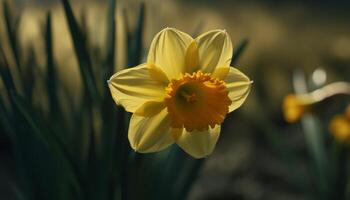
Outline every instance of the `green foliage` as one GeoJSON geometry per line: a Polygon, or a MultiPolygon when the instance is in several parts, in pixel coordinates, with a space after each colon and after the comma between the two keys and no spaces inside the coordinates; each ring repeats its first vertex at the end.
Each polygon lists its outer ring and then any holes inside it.
{"type": "Polygon", "coordinates": [[[239,59],[241,55],[247,47],[249,43],[249,40],[245,39],[241,41],[240,41],[237,46],[234,50],[233,55],[230,66],[235,66],[237,64],[238,60],[239,59]]]}

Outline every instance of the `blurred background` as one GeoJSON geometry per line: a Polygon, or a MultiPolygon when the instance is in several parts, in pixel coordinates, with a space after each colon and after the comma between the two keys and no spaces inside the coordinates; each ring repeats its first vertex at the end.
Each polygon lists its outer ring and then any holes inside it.
{"type": "MultiPolygon", "coordinates": [[[[287,123],[283,117],[282,103],[287,94],[311,91],[334,82],[350,82],[350,50],[349,1],[296,1],[250,0],[246,1],[218,0],[120,0],[116,2],[115,12],[111,12],[111,0],[69,0],[83,37],[84,45],[74,38],[74,28],[67,23],[67,10],[63,9],[62,2],[57,0],[0,0],[0,43],[3,53],[0,57],[2,65],[11,69],[20,98],[14,98],[15,108],[7,109],[8,116],[16,116],[16,109],[21,110],[21,105],[29,104],[35,115],[39,115],[37,122],[53,124],[65,145],[70,147],[68,151],[81,153],[75,146],[82,145],[82,152],[87,152],[92,142],[87,139],[77,145],[77,132],[89,132],[89,128],[76,129],[75,121],[83,112],[78,111],[91,91],[87,89],[82,68],[85,53],[89,55],[90,64],[95,77],[97,90],[104,91],[107,74],[98,70],[115,71],[141,63],[147,55],[149,45],[155,34],[166,27],[173,27],[188,33],[195,37],[206,31],[214,29],[225,29],[231,37],[236,52],[239,56],[233,64],[255,82],[246,103],[238,110],[228,115],[223,125],[222,133],[214,153],[202,162],[194,179],[187,186],[186,199],[222,200],[227,199],[257,200],[264,199],[276,200],[309,199],[348,199],[349,194],[347,145],[337,142],[329,133],[329,124],[333,116],[344,113],[350,96],[338,95],[329,99],[311,113],[295,123],[287,123]],[[51,83],[49,66],[55,66],[55,85],[51,83]],[[52,87],[57,89],[55,104],[50,96],[52,87]],[[86,46],[87,51],[78,51],[76,47],[86,46]],[[58,101],[60,105],[59,112],[54,107],[58,101]],[[22,66],[22,73],[15,70],[18,66],[22,66]],[[111,40],[115,49],[110,51],[111,40]],[[7,11],[11,17],[7,21],[7,11]],[[52,27],[51,33],[47,27],[52,27]]],[[[20,193],[23,174],[18,172],[18,151],[32,150],[30,144],[25,148],[17,148],[6,127],[6,117],[3,117],[0,133],[0,199],[26,199],[26,193],[20,193]]],[[[3,70],[0,88],[4,110],[12,105],[11,92],[7,93],[6,74],[3,70]]],[[[22,126],[22,117],[32,128],[30,118],[22,113],[21,117],[9,118],[10,130],[14,125],[22,126]]],[[[24,161],[46,159],[51,155],[42,155],[40,148],[24,161]]],[[[28,166],[38,169],[27,173],[36,177],[45,166],[39,164],[28,166]]],[[[101,113],[91,129],[99,129],[105,121],[101,113]]],[[[111,130],[115,121],[111,120],[108,125],[111,130]]],[[[20,140],[24,143],[29,140],[24,137],[20,140]]],[[[37,186],[39,194],[43,186],[37,186]]],[[[20,131],[12,131],[25,133],[27,128],[20,131]]],[[[83,128],[87,123],[79,122],[83,128]]],[[[92,108],[92,113],[98,112],[92,108]]],[[[41,199],[51,199],[46,196],[41,199]]],[[[113,116],[119,116],[117,112],[113,116]]]]}

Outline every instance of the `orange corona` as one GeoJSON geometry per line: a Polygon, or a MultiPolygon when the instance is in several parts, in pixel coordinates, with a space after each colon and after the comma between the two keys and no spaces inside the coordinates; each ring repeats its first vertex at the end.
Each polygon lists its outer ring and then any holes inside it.
{"type": "Polygon", "coordinates": [[[171,119],[171,126],[174,128],[184,128],[188,131],[199,130],[207,130],[210,126],[212,129],[215,125],[219,125],[224,121],[225,117],[228,112],[228,108],[232,101],[229,99],[227,90],[224,82],[220,80],[211,77],[209,73],[205,73],[198,71],[191,74],[187,73],[180,78],[171,81],[166,89],[167,94],[165,98],[165,103],[171,119]]]}

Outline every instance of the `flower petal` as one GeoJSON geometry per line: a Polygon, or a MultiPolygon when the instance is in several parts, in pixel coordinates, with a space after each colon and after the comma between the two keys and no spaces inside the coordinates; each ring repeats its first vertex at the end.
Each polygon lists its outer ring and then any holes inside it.
{"type": "Polygon", "coordinates": [[[163,85],[167,86],[169,82],[169,80],[165,73],[158,67],[151,63],[148,63],[148,68],[151,78],[156,81],[160,83],[161,84],[165,84],[163,85]]]}
{"type": "Polygon", "coordinates": [[[194,72],[198,70],[199,58],[198,44],[197,43],[195,40],[193,40],[188,47],[186,51],[185,60],[186,70],[185,70],[186,72],[192,74],[190,73],[194,72]]]}
{"type": "Polygon", "coordinates": [[[224,80],[226,84],[226,87],[229,93],[228,95],[230,99],[232,102],[230,106],[229,107],[229,112],[231,112],[241,106],[245,100],[249,93],[251,86],[252,81],[249,80],[249,78],[237,69],[232,67],[230,67],[230,71],[229,72],[224,80]]]}
{"type": "Polygon", "coordinates": [[[149,101],[154,101],[159,102],[163,100],[165,94],[165,90],[164,86],[160,84],[156,81],[151,78],[148,69],[147,64],[141,64],[139,66],[121,71],[113,75],[108,82],[109,87],[113,98],[116,103],[123,106],[127,112],[135,112],[140,106],[149,101]]]}
{"type": "Polygon", "coordinates": [[[204,131],[200,131],[196,130],[191,132],[187,132],[184,128],[181,134],[178,131],[178,129],[174,129],[172,134],[176,142],[185,152],[189,154],[195,158],[202,158],[207,156],[211,154],[212,153],[217,142],[220,134],[220,129],[222,128],[218,125],[217,125],[213,128],[214,129],[210,128],[209,129],[204,131]]]}
{"type": "Polygon", "coordinates": [[[180,74],[185,72],[185,60],[186,50],[189,45],[193,40],[193,38],[187,34],[173,28],[166,28],[157,34],[153,40],[150,48],[147,60],[148,63],[152,63],[159,67],[168,77],[170,79],[176,78],[180,76],[180,74]]]}
{"type": "Polygon", "coordinates": [[[143,153],[153,152],[157,152],[162,150],[175,142],[171,134],[170,129],[170,118],[166,109],[164,109],[156,115],[152,117],[144,117],[133,114],[130,121],[128,136],[129,141],[131,146],[135,151],[143,153]]]}
{"type": "Polygon", "coordinates": [[[134,114],[145,117],[151,117],[158,113],[165,108],[166,105],[165,105],[163,101],[161,102],[151,101],[147,101],[149,102],[146,102],[137,109],[134,113],[134,114]]]}
{"type": "Polygon", "coordinates": [[[229,72],[231,67],[230,66],[227,66],[223,67],[219,67],[215,69],[211,76],[212,78],[216,78],[220,80],[224,80],[227,76],[229,72]]]}
{"type": "Polygon", "coordinates": [[[195,39],[197,41],[199,50],[199,65],[202,71],[206,73],[212,73],[216,67],[225,66],[229,66],[231,62],[233,51],[232,43],[229,36],[226,31],[222,30],[215,30],[204,33],[195,39]]]}

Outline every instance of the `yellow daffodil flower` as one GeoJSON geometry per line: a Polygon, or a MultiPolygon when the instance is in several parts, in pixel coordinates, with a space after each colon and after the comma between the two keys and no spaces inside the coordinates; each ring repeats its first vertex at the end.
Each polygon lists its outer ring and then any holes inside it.
{"type": "Polygon", "coordinates": [[[157,34],[151,44],[146,63],[129,69],[123,70],[113,75],[108,82],[111,93],[116,103],[123,106],[126,111],[133,113],[129,124],[128,138],[132,148],[136,151],[144,153],[160,151],[174,143],[178,144],[184,151],[196,158],[201,158],[211,154],[218,140],[221,125],[227,113],[231,112],[241,106],[249,93],[251,82],[248,77],[237,69],[230,66],[233,50],[231,41],[227,33],[222,30],[215,30],[207,32],[194,39],[185,33],[173,28],[166,28],[157,34]]]}
{"type": "Polygon", "coordinates": [[[350,84],[346,82],[334,82],[323,87],[308,93],[302,94],[292,94],[286,95],[283,101],[282,105],[282,109],[284,117],[287,122],[292,123],[298,121],[304,114],[309,112],[313,109],[313,105],[321,102],[328,98],[336,95],[343,94],[350,95],[350,84]]]}
{"type": "Polygon", "coordinates": [[[343,115],[336,115],[331,121],[329,129],[331,134],[340,142],[347,144],[350,144],[350,107],[349,105],[346,111],[343,115]]]}
{"type": "Polygon", "coordinates": [[[307,110],[307,105],[300,96],[298,96],[294,94],[288,94],[283,100],[282,109],[285,120],[290,123],[293,123],[299,120],[307,110]]]}

